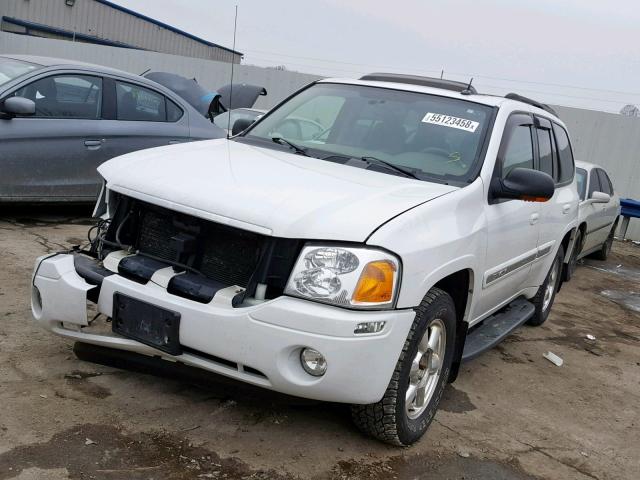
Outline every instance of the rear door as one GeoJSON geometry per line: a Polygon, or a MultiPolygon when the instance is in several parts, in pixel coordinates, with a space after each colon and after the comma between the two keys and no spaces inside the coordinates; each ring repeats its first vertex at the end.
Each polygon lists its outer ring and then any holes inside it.
{"type": "Polygon", "coordinates": [[[103,87],[103,80],[101,76],[72,73],[48,74],[26,82],[12,92],[9,96],[20,96],[33,100],[37,106],[35,115],[2,120],[2,147],[0,151],[0,163],[3,167],[0,177],[0,198],[9,197],[26,200],[85,200],[95,197],[98,187],[96,168],[104,158],[100,130],[103,87]]]}
{"type": "Polygon", "coordinates": [[[538,241],[538,257],[532,267],[531,275],[536,283],[541,283],[549,270],[553,261],[556,252],[571,220],[577,218],[579,199],[576,185],[574,184],[575,168],[573,156],[568,136],[564,128],[541,116],[535,116],[535,129],[537,140],[537,169],[550,175],[554,180],[555,188],[553,197],[546,202],[541,203],[539,240],[538,241]]]}
{"type": "Polygon", "coordinates": [[[105,82],[105,117],[104,126],[105,150],[109,158],[148,148],[190,141],[188,115],[178,104],[160,92],[132,81],[128,81],[106,77],[105,82]]]}
{"type": "MultiPolygon", "coordinates": [[[[536,260],[541,203],[518,200],[494,200],[489,198],[485,208],[488,236],[486,262],[487,268],[483,276],[483,292],[479,299],[479,312],[481,317],[498,308],[516,295],[524,288],[530,285],[529,275],[532,262],[536,260]]],[[[493,178],[504,178],[510,170],[517,167],[534,169],[533,119],[530,115],[517,113],[511,116],[507,122],[498,155],[493,178]]]]}

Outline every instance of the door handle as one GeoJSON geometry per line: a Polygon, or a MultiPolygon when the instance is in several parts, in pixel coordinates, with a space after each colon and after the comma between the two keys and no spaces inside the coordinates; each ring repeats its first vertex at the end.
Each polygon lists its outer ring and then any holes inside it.
{"type": "Polygon", "coordinates": [[[562,208],[562,213],[564,214],[568,214],[571,208],[571,204],[564,204],[562,208]]]}
{"type": "Polygon", "coordinates": [[[535,225],[538,221],[539,219],[539,215],[538,213],[534,213],[530,215],[530,219],[529,221],[531,225],[535,225]]]}
{"type": "Polygon", "coordinates": [[[100,148],[102,146],[103,140],[86,140],[85,139],[84,144],[89,150],[96,150],[100,148]]]}

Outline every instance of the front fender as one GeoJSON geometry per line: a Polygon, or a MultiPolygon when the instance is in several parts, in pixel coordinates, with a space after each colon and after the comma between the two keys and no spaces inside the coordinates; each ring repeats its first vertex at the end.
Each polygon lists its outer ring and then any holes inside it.
{"type": "Polygon", "coordinates": [[[438,281],[460,270],[471,270],[473,279],[472,289],[478,290],[476,284],[482,276],[475,273],[482,271],[482,260],[486,253],[487,238],[486,233],[486,219],[483,207],[483,191],[482,182],[479,178],[470,185],[442,196],[408,211],[384,225],[373,234],[367,243],[384,247],[396,253],[403,259],[403,277],[397,308],[411,308],[419,305],[425,295],[438,281]]]}

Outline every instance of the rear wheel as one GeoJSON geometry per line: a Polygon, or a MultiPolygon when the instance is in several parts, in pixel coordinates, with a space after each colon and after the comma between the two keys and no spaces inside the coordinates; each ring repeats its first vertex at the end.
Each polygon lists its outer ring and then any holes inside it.
{"type": "Polygon", "coordinates": [[[564,256],[564,250],[561,244],[559,248],[550,270],[544,282],[539,289],[532,301],[535,307],[535,312],[533,316],[527,323],[533,326],[538,326],[542,324],[547,320],[559,286],[564,256]]]}
{"type": "Polygon", "coordinates": [[[388,387],[383,398],[373,405],[352,405],[352,418],[361,431],[387,443],[402,446],[409,445],[419,440],[426,431],[436,412],[446,385],[453,358],[456,332],[456,322],[455,307],[452,299],[447,293],[437,288],[432,288],[416,310],[416,317],[404,346],[388,387]]]}
{"type": "Polygon", "coordinates": [[[597,251],[593,254],[593,258],[603,261],[607,260],[608,256],[611,251],[614,239],[615,226],[610,232],[606,240],[601,247],[601,249],[597,251]]]}

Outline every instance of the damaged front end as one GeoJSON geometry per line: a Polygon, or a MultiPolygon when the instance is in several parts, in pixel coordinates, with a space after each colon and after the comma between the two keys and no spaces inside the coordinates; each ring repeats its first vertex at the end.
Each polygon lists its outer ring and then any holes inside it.
{"type": "Polygon", "coordinates": [[[34,275],[32,302],[33,315],[39,323],[52,321],[76,328],[88,326],[92,321],[87,316],[87,302],[97,304],[104,279],[113,275],[144,285],[153,284],[166,290],[166,294],[202,304],[224,303],[235,309],[253,305],[282,295],[290,272],[302,247],[302,241],[268,236],[205,220],[112,192],[107,203],[104,189],[93,215],[102,217],[90,231],[90,245],[84,249],[77,248],[37,259],[34,275]]]}
{"type": "Polygon", "coordinates": [[[130,352],[199,368],[255,385],[306,398],[351,403],[369,403],[377,401],[385,390],[415,314],[413,310],[360,311],[328,305],[284,294],[289,277],[304,246],[304,240],[273,237],[164,208],[110,190],[98,203],[95,214],[102,217],[90,232],[90,246],[39,258],[33,276],[32,311],[37,324],[54,333],[83,344],[130,352]],[[326,354],[330,367],[319,377],[311,375],[302,365],[302,353],[308,349],[326,354]],[[362,327],[368,322],[385,327],[372,333],[362,334],[362,327]],[[369,371],[380,372],[375,378],[368,378],[369,371]]]}

